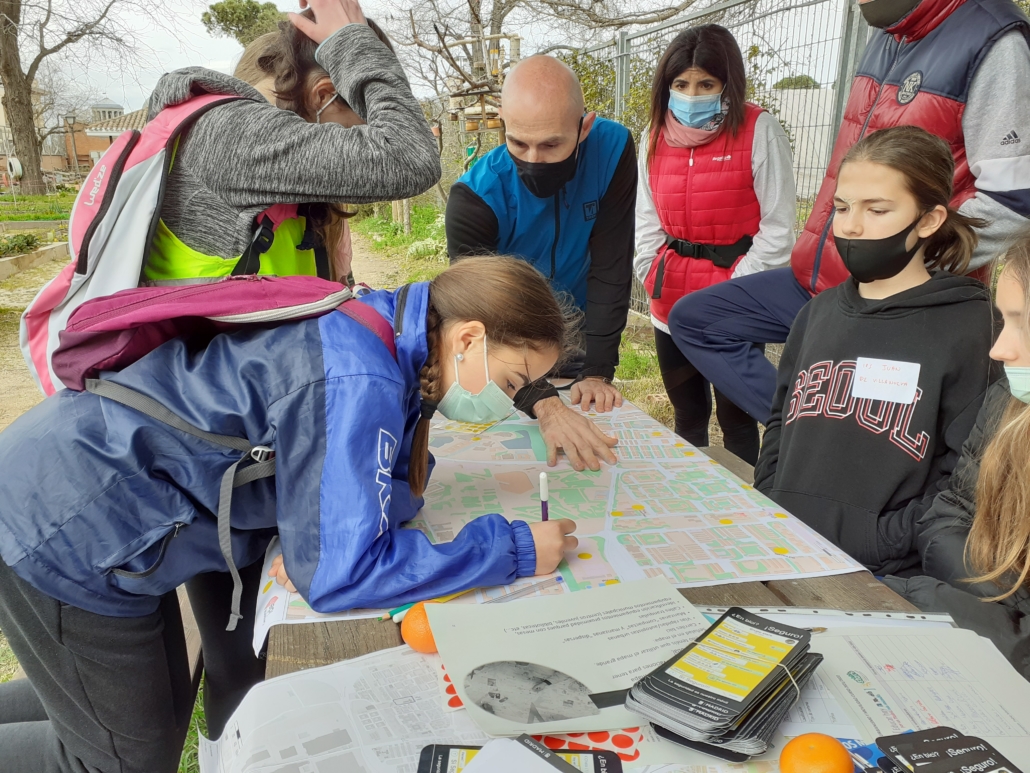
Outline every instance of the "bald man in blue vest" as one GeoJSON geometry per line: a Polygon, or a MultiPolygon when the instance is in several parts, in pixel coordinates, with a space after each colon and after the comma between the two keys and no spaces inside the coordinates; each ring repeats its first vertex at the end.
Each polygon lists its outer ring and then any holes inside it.
{"type": "MultiPolygon", "coordinates": [[[[570,298],[583,314],[582,338],[585,344],[582,356],[567,364],[560,375],[576,378],[571,390],[572,403],[606,412],[622,403],[622,396],[611,382],[618,364],[619,344],[628,313],[631,290],[637,172],[634,143],[627,128],[586,111],[578,77],[565,64],[549,56],[533,56],[519,63],[507,76],[502,93],[501,115],[506,127],[506,144],[491,151],[453,185],[445,214],[448,249],[452,261],[466,255],[505,254],[528,261],[550,280],[553,290],[570,298]]],[[[600,461],[615,463],[614,438],[607,437],[587,418],[564,407],[553,386],[534,383],[519,393],[515,405],[538,419],[548,450],[548,464],[556,464],[557,448],[562,447],[575,469],[599,469],[600,461]]]]}

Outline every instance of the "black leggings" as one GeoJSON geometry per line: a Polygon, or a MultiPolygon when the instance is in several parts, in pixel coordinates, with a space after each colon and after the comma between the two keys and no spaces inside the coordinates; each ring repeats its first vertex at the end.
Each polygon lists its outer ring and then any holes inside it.
{"type": "MultiPolygon", "coordinates": [[[[675,432],[695,446],[709,446],[708,430],[712,409],[712,390],[709,383],[702,375],[683,355],[670,335],[656,328],[654,334],[658,361],[663,381],[675,414],[675,432]]],[[[753,466],[757,461],[759,450],[759,435],[757,422],[723,395],[719,390],[715,389],[716,414],[723,433],[725,448],[753,466]]]]}
{"type": "MultiPolygon", "coordinates": [[[[0,771],[24,773],[172,773],[177,769],[192,710],[189,670],[179,606],[174,591],[161,598],[156,611],[144,617],[124,618],[107,617],[61,603],[30,586],[0,560],[0,626],[29,679],[0,684],[0,771]]],[[[229,617],[231,582],[227,573],[202,574],[188,585],[203,644],[206,676],[205,703],[210,737],[217,737],[249,687],[263,678],[264,664],[251,651],[256,596],[261,577],[261,561],[242,571],[244,618],[232,634],[224,630],[229,617]]]]}
{"type": "Polygon", "coordinates": [[[234,632],[225,631],[230,614],[232,579],[228,572],[214,572],[197,575],[186,584],[191,606],[201,634],[204,663],[204,708],[209,737],[216,738],[221,734],[230,716],[251,687],[264,679],[265,660],[255,656],[252,645],[256,600],[262,577],[261,570],[264,562],[260,560],[240,570],[243,589],[240,608],[244,616],[234,632]]]}

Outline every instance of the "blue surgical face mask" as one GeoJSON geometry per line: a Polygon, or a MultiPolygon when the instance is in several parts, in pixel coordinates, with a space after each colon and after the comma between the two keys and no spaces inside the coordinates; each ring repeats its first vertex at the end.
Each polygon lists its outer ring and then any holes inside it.
{"type": "Polygon", "coordinates": [[[502,420],[514,411],[514,401],[495,382],[490,379],[487,355],[487,342],[484,336],[484,365],[487,382],[484,388],[476,395],[461,387],[458,366],[459,359],[463,359],[462,355],[454,355],[455,381],[439,403],[437,408],[446,418],[457,421],[478,424],[492,423],[502,420]]]}
{"type": "Polygon", "coordinates": [[[697,129],[702,128],[722,112],[722,93],[710,95],[689,96],[670,89],[669,96],[669,107],[678,122],[686,126],[697,129]]]}
{"type": "Polygon", "coordinates": [[[1011,366],[1007,364],[1003,366],[1006,374],[1010,391],[1013,397],[1025,403],[1030,404],[1030,367],[1011,366]]]}

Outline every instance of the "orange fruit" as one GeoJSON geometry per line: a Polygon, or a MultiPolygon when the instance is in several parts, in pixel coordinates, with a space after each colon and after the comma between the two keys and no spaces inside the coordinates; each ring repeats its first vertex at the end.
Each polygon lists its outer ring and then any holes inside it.
{"type": "Polygon", "coordinates": [[[437,652],[437,646],[431,630],[425,607],[426,603],[437,603],[435,602],[419,602],[408,610],[401,623],[401,632],[402,638],[410,647],[418,652],[426,654],[432,654],[437,652]]]}
{"type": "Polygon", "coordinates": [[[854,773],[854,764],[848,751],[837,739],[820,733],[809,733],[794,738],[784,746],[779,759],[780,773],[854,773]]]}

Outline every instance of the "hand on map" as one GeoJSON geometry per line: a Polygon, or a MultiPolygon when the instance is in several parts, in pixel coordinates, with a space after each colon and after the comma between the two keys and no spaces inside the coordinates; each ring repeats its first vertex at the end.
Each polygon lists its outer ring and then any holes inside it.
{"type": "Polygon", "coordinates": [[[606,435],[587,417],[565,406],[558,397],[551,397],[538,401],[533,407],[539,421],[539,429],[547,447],[548,467],[557,465],[557,448],[563,449],[574,469],[581,472],[585,467],[595,471],[600,470],[600,461],[615,465],[617,458],[610,448],[617,444],[617,439],[606,435]]]}
{"type": "Polygon", "coordinates": [[[570,536],[576,529],[576,523],[569,519],[557,519],[530,524],[530,528],[533,535],[536,552],[536,575],[545,575],[554,572],[564,557],[565,551],[575,550],[578,546],[578,538],[570,536]]]}
{"type": "Polygon", "coordinates": [[[314,21],[295,13],[289,13],[289,19],[295,27],[316,43],[321,44],[343,27],[353,23],[365,24],[366,20],[357,0],[300,0],[300,6],[302,10],[310,7],[314,17],[314,21]]]}
{"type": "Polygon", "coordinates": [[[278,584],[284,586],[289,592],[298,592],[293,583],[288,578],[284,565],[282,553],[274,558],[267,575],[275,578],[278,584]]]}
{"type": "Polygon", "coordinates": [[[616,387],[600,378],[588,377],[581,381],[573,383],[570,393],[572,405],[579,404],[583,411],[588,411],[592,402],[597,412],[604,413],[611,411],[614,407],[621,407],[623,403],[623,398],[620,392],[616,387]]]}

